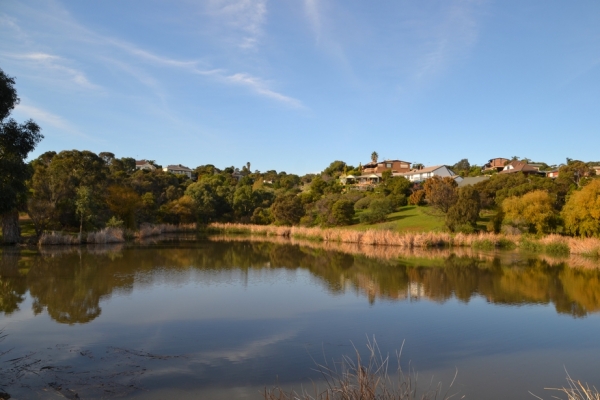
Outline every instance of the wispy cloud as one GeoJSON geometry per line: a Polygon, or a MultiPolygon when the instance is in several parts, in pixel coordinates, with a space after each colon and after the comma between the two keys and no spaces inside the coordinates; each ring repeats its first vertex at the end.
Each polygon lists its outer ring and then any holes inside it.
{"type": "Polygon", "coordinates": [[[53,70],[66,79],[80,87],[87,89],[99,90],[101,87],[90,82],[85,73],[77,69],[67,66],[68,61],[58,56],[50,54],[38,52],[32,52],[34,53],[14,54],[5,54],[5,56],[13,59],[36,64],[47,71],[49,70],[53,70]]]}
{"type": "Polygon", "coordinates": [[[479,34],[479,7],[486,2],[482,1],[464,0],[450,3],[443,7],[439,15],[435,18],[424,21],[428,29],[420,30],[425,33],[421,38],[420,51],[418,57],[417,68],[415,75],[418,80],[437,75],[462,56],[476,44],[479,34]]]}
{"type": "Polygon", "coordinates": [[[24,100],[15,107],[15,111],[25,118],[32,119],[43,127],[48,126],[52,127],[62,132],[72,135],[85,138],[91,140],[95,140],[84,134],[70,122],[64,118],[48,111],[28,104],[24,104],[24,100]]]}
{"type": "Polygon", "coordinates": [[[244,49],[254,49],[258,44],[260,39],[264,33],[263,26],[266,20],[267,10],[267,0],[209,0],[207,3],[207,10],[209,15],[223,24],[241,33],[241,39],[237,40],[237,45],[244,49]]]}
{"type": "Polygon", "coordinates": [[[295,108],[302,108],[303,106],[299,100],[284,95],[269,88],[267,84],[259,78],[243,73],[238,73],[224,77],[227,81],[233,84],[242,85],[248,87],[258,94],[277,100],[295,108]]]}

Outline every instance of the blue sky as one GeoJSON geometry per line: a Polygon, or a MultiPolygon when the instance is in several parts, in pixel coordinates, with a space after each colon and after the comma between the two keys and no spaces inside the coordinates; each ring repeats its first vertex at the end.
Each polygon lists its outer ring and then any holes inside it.
{"type": "Polygon", "coordinates": [[[452,164],[465,157],[473,164],[484,164],[489,158],[519,156],[556,165],[568,157],[587,161],[600,160],[600,7],[599,1],[441,1],[272,0],[66,1],[1,0],[0,9],[0,68],[16,79],[21,103],[12,116],[21,121],[31,117],[42,126],[45,138],[32,157],[47,151],[72,149],[114,152],[117,156],[153,159],[160,164],[241,166],[250,161],[254,170],[276,169],[299,174],[320,171],[335,159],[354,165],[368,161],[373,150],[381,157],[432,164],[452,164]]]}

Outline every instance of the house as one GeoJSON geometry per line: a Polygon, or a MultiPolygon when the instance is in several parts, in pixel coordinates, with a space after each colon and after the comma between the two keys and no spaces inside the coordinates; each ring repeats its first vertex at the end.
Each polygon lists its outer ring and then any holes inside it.
{"type": "Polygon", "coordinates": [[[591,168],[595,171],[596,175],[600,175],[600,166],[594,166],[591,168]]]}
{"type": "Polygon", "coordinates": [[[145,170],[154,171],[156,168],[153,164],[146,160],[136,160],[135,165],[136,170],[145,170]]]}
{"type": "Polygon", "coordinates": [[[192,176],[192,170],[180,164],[176,165],[167,165],[169,166],[163,168],[163,171],[166,172],[172,173],[178,175],[185,175],[189,178],[193,177],[192,176]]]}
{"type": "Polygon", "coordinates": [[[537,175],[546,176],[545,172],[539,171],[539,167],[531,166],[527,162],[523,161],[513,160],[504,167],[499,173],[502,174],[516,173],[521,172],[527,175],[537,175]]]}
{"type": "Polygon", "coordinates": [[[420,182],[425,180],[434,176],[447,177],[453,177],[457,175],[452,171],[445,165],[439,165],[437,166],[426,167],[418,170],[411,170],[410,172],[398,173],[391,174],[394,176],[402,176],[412,182],[420,182]]]}
{"type": "Polygon", "coordinates": [[[546,177],[555,179],[556,178],[559,176],[559,171],[558,169],[554,169],[554,170],[544,172],[546,173],[546,177]]]}
{"type": "Polygon", "coordinates": [[[482,171],[484,171],[495,170],[499,172],[503,170],[506,165],[510,162],[510,160],[505,158],[492,158],[494,159],[490,159],[488,163],[483,166],[482,171]]]}
{"type": "Polygon", "coordinates": [[[409,162],[398,160],[385,160],[381,162],[370,162],[364,165],[362,172],[364,174],[370,174],[377,173],[379,174],[390,169],[393,173],[410,172],[411,163],[409,162]]]}

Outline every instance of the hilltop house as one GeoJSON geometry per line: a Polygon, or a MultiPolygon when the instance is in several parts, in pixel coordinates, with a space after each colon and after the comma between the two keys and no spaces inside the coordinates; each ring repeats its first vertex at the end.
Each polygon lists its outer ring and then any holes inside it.
{"type": "Polygon", "coordinates": [[[510,160],[505,158],[492,158],[494,159],[490,159],[488,163],[483,166],[482,171],[495,170],[499,172],[503,170],[506,165],[510,162],[510,160]]]}
{"type": "Polygon", "coordinates": [[[546,176],[545,172],[539,171],[539,167],[534,167],[536,166],[530,165],[524,161],[513,160],[506,165],[499,173],[502,174],[516,173],[521,172],[527,175],[537,175],[546,176]]]}
{"type": "Polygon", "coordinates": [[[454,177],[457,175],[452,171],[445,165],[439,165],[437,166],[433,166],[411,171],[402,173],[395,173],[391,175],[396,176],[402,176],[412,182],[420,182],[425,180],[434,176],[445,177],[454,177]]]}
{"type": "Polygon", "coordinates": [[[374,174],[381,173],[385,171],[390,170],[394,173],[408,172],[410,169],[411,163],[409,162],[398,160],[385,160],[381,162],[370,162],[364,165],[362,171],[363,175],[374,174]]]}
{"type": "Polygon", "coordinates": [[[181,174],[185,175],[189,178],[193,177],[192,176],[192,170],[187,167],[183,166],[180,164],[176,165],[167,165],[169,166],[163,168],[163,171],[175,174],[181,174]]]}
{"type": "Polygon", "coordinates": [[[136,170],[146,170],[153,171],[157,168],[155,166],[146,160],[136,160],[135,165],[136,170]]]}

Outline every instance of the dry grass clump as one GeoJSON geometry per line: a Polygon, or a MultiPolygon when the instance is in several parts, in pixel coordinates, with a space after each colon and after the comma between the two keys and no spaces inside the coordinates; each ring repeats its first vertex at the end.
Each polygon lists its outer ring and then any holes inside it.
{"type": "MultiPolygon", "coordinates": [[[[300,393],[293,391],[287,392],[279,387],[264,390],[263,395],[266,400],[332,400],[336,399],[345,400],[419,400],[449,399],[455,395],[442,394],[442,383],[435,384],[431,383],[423,391],[417,388],[417,374],[413,371],[406,373],[400,368],[400,352],[396,354],[397,368],[393,373],[389,373],[389,356],[382,356],[377,344],[374,340],[367,343],[369,355],[365,363],[355,347],[355,359],[345,355],[341,361],[331,366],[327,364],[317,364],[317,368],[325,381],[324,388],[319,389],[315,384],[311,393],[304,388],[300,393]]],[[[453,380],[448,390],[453,387],[453,380]]]]}
{"type": "Polygon", "coordinates": [[[105,228],[101,230],[96,232],[91,232],[87,234],[86,243],[93,244],[121,243],[125,241],[124,233],[123,229],[119,228],[105,228]]]}
{"type": "Polygon", "coordinates": [[[160,224],[156,225],[150,224],[142,224],[135,236],[141,239],[147,237],[156,236],[167,233],[171,233],[192,232],[196,230],[196,224],[181,224],[177,225],[171,224],[160,224]]]}
{"type": "MultiPolygon", "coordinates": [[[[546,388],[546,390],[552,390],[564,393],[567,397],[566,396],[566,400],[600,400],[600,393],[595,387],[591,387],[587,384],[579,381],[575,381],[567,372],[567,379],[568,387],[558,388],[546,388]]],[[[530,392],[528,392],[538,399],[543,400],[542,398],[530,392]]],[[[553,398],[559,399],[559,397],[553,396],[553,398]]]]}
{"type": "Polygon", "coordinates": [[[586,256],[591,257],[600,257],[600,238],[566,238],[569,248],[571,254],[577,254],[586,256]]]}
{"type": "Polygon", "coordinates": [[[60,232],[55,232],[53,231],[49,233],[45,232],[40,236],[38,243],[40,245],[77,245],[81,243],[79,236],[74,236],[69,234],[65,234],[60,232]]]}

